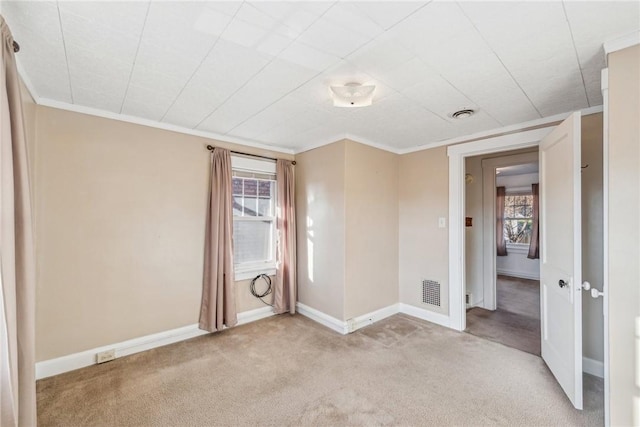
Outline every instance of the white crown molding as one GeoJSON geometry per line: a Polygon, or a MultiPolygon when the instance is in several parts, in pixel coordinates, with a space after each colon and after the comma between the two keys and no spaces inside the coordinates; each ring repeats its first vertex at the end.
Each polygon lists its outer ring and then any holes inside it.
{"type": "Polygon", "coordinates": [[[41,97],[37,101],[38,105],[60,109],[114,120],[165,130],[211,139],[216,141],[230,143],[287,154],[294,154],[293,149],[268,145],[245,139],[198,130],[128,115],[111,112],[69,103],[63,102],[41,97]]]}
{"type": "MultiPolygon", "coordinates": [[[[548,125],[564,120],[573,112],[567,112],[554,115],[521,123],[479,132],[472,134],[448,139],[436,142],[426,144],[416,147],[398,150],[398,154],[407,154],[428,149],[444,146],[452,145],[478,139],[482,139],[517,132],[524,129],[532,127],[548,125]]],[[[603,105],[585,108],[580,111],[582,116],[599,113],[603,111],[603,105]]]]}
{"type": "MultiPolygon", "coordinates": [[[[96,354],[104,351],[115,350],[116,359],[122,357],[207,334],[210,332],[199,329],[197,324],[187,326],[111,344],[36,363],[36,379],[44,378],[96,364],[96,354]]],[[[238,313],[238,326],[276,315],[269,306],[238,313]]]]}
{"type": "Polygon", "coordinates": [[[348,133],[342,133],[306,146],[295,150],[295,154],[298,154],[338,142],[345,139],[361,144],[396,154],[400,154],[399,149],[391,147],[387,145],[378,143],[359,136],[348,133]]]}
{"type": "Polygon", "coordinates": [[[335,143],[347,138],[347,133],[340,133],[328,138],[326,138],[300,148],[294,149],[294,154],[300,154],[318,148],[335,143]]]}
{"type": "Polygon", "coordinates": [[[603,44],[603,48],[605,52],[605,57],[608,57],[608,54],[630,47],[635,45],[640,44],[640,30],[633,32],[614,39],[608,41],[603,44]]]}
{"type": "Polygon", "coordinates": [[[385,151],[387,151],[396,154],[400,154],[400,149],[388,146],[388,145],[377,143],[373,141],[351,134],[347,133],[345,137],[351,141],[355,142],[385,151]]]}

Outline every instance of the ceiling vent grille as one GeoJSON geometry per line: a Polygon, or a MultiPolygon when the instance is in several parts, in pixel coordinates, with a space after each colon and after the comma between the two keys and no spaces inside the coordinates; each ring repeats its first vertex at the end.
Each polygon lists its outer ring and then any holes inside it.
{"type": "Polygon", "coordinates": [[[441,287],[439,282],[431,280],[424,279],[422,282],[422,303],[430,305],[440,307],[441,305],[441,287]]]}

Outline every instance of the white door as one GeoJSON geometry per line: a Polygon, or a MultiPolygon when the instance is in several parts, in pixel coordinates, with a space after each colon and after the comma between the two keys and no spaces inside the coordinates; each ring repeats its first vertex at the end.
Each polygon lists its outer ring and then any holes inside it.
{"type": "Polygon", "coordinates": [[[583,405],[582,384],[582,350],[581,239],[581,182],[580,167],[581,117],[579,111],[569,117],[540,142],[540,270],[542,335],[541,346],[542,357],[575,407],[581,410],[583,405]]]}

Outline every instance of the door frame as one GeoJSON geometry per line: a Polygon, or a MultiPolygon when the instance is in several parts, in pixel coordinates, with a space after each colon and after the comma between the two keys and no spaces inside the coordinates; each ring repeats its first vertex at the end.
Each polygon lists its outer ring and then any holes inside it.
{"type": "Polygon", "coordinates": [[[496,153],[525,148],[537,147],[541,139],[548,135],[556,126],[547,127],[450,146],[446,149],[449,159],[449,309],[450,327],[459,331],[465,331],[466,325],[465,278],[465,236],[464,229],[465,207],[465,158],[479,155],[496,153]]]}
{"type": "MultiPolygon", "coordinates": [[[[482,160],[483,220],[482,224],[483,236],[482,242],[483,252],[483,265],[482,269],[483,275],[482,281],[483,289],[483,302],[482,307],[488,310],[496,310],[497,306],[496,278],[497,274],[496,235],[495,229],[496,219],[496,169],[502,167],[511,166],[529,163],[539,163],[538,150],[530,152],[486,159],[482,160]]],[[[464,281],[466,284],[466,276],[464,281]]]]}

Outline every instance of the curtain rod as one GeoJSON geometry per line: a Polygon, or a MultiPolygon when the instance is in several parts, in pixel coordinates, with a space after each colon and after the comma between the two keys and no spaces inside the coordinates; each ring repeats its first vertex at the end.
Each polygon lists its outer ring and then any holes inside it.
{"type": "MultiPolygon", "coordinates": [[[[246,156],[254,157],[259,158],[276,161],[278,159],[276,158],[270,157],[252,154],[246,153],[230,150],[231,153],[246,156]]],[[[212,151],[216,148],[210,145],[206,145],[207,150],[212,151]]],[[[292,165],[296,165],[296,161],[292,161],[292,165]]]]}

